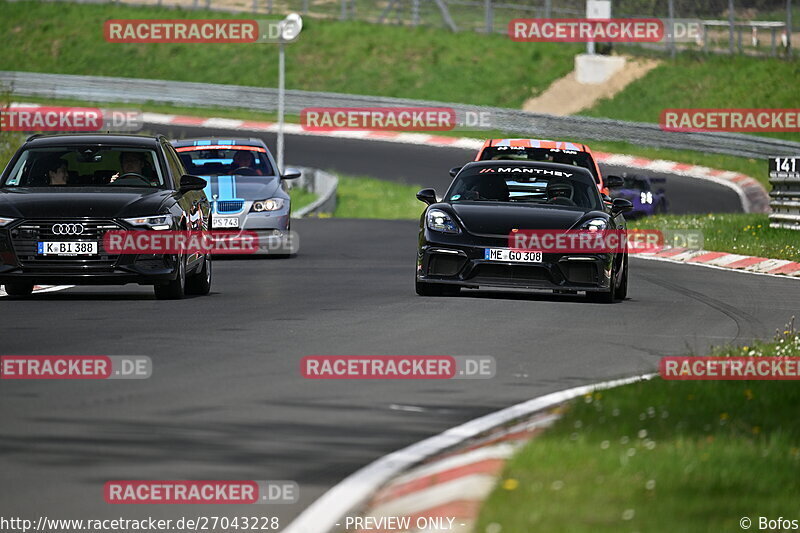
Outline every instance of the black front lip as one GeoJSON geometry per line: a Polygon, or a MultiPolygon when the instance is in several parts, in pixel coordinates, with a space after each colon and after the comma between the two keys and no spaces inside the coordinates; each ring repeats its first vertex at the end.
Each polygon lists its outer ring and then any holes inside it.
{"type": "Polygon", "coordinates": [[[426,241],[419,247],[417,265],[417,280],[422,282],[455,285],[467,288],[492,287],[589,291],[609,290],[611,282],[610,272],[614,254],[543,254],[542,263],[527,263],[492,261],[484,259],[485,248],[508,248],[507,241],[488,242],[484,245],[475,245],[455,244],[453,239],[444,239],[450,241],[445,243],[426,241]],[[454,275],[430,275],[431,260],[433,256],[448,257],[452,262],[457,258],[462,264],[454,275]],[[595,273],[592,281],[577,282],[570,278],[570,267],[577,264],[589,266],[578,267],[595,273]],[[492,276],[482,275],[484,265],[491,266],[492,276]],[[497,276],[498,272],[508,271],[508,276],[504,277],[497,276]]]}

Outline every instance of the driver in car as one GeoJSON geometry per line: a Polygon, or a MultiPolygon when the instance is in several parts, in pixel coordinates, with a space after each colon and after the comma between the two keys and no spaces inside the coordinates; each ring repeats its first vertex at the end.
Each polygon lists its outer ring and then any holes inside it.
{"type": "Polygon", "coordinates": [[[152,183],[152,180],[143,174],[146,163],[145,155],[141,152],[122,152],[120,156],[120,171],[111,177],[110,183],[113,183],[119,179],[130,178],[137,178],[152,183]]]}
{"type": "Polygon", "coordinates": [[[233,169],[229,174],[237,174],[240,170],[245,169],[249,171],[248,174],[263,175],[261,171],[256,168],[255,158],[253,153],[251,151],[241,150],[235,153],[233,157],[233,169]]]}

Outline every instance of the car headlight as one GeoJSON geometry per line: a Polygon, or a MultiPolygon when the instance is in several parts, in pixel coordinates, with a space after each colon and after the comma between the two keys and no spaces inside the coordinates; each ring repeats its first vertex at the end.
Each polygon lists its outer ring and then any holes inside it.
{"type": "Polygon", "coordinates": [[[0,217],[0,227],[3,227],[14,221],[16,219],[12,218],[0,217]]]}
{"type": "Polygon", "coordinates": [[[585,222],[581,227],[581,229],[586,229],[590,231],[601,231],[607,229],[607,221],[602,218],[594,218],[585,222]]]}
{"type": "Polygon", "coordinates": [[[151,216],[128,218],[122,220],[131,225],[153,230],[167,230],[172,227],[173,217],[169,213],[164,215],[155,215],[151,216]]]}
{"type": "Polygon", "coordinates": [[[426,217],[427,227],[432,230],[447,233],[459,233],[459,229],[451,216],[447,213],[438,209],[430,209],[427,213],[426,217]]]}
{"type": "Polygon", "coordinates": [[[259,200],[254,202],[251,208],[251,212],[255,212],[274,211],[279,210],[283,208],[285,204],[285,200],[281,198],[272,198],[264,200],[259,200]]]}

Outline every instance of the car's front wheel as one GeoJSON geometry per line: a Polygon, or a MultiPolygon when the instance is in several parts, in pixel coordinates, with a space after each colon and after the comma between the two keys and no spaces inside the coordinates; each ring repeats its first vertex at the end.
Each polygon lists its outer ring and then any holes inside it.
{"type": "Polygon", "coordinates": [[[23,297],[31,295],[33,290],[34,284],[25,282],[12,282],[5,284],[4,289],[8,296],[13,297],[23,297]]]}
{"type": "Polygon", "coordinates": [[[154,291],[156,298],[160,300],[175,299],[182,299],[185,293],[186,277],[185,267],[186,260],[185,256],[178,256],[178,272],[175,280],[163,285],[154,285],[154,291]]]}
{"type": "Polygon", "coordinates": [[[210,292],[212,276],[212,266],[211,255],[207,254],[203,260],[203,267],[195,273],[187,277],[185,289],[186,294],[199,295],[206,295],[210,292]]]}

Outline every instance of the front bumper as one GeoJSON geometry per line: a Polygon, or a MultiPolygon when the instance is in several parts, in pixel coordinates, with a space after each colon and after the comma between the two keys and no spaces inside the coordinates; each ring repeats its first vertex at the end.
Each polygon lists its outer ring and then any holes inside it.
{"type": "Polygon", "coordinates": [[[457,239],[445,237],[434,242],[425,238],[418,248],[416,277],[419,282],[456,285],[467,288],[492,287],[582,291],[607,291],[611,285],[613,254],[543,254],[541,263],[525,263],[488,260],[484,258],[486,248],[507,248],[507,242],[489,239],[484,243],[466,245],[457,243],[457,239]]]}
{"type": "Polygon", "coordinates": [[[216,231],[245,231],[257,233],[258,238],[258,249],[255,255],[287,255],[296,253],[298,245],[296,235],[289,231],[290,223],[290,206],[286,205],[283,209],[272,212],[244,212],[232,215],[215,213],[212,218],[212,229],[216,231]],[[224,227],[213,221],[222,219],[237,219],[238,228],[224,227]]]}

